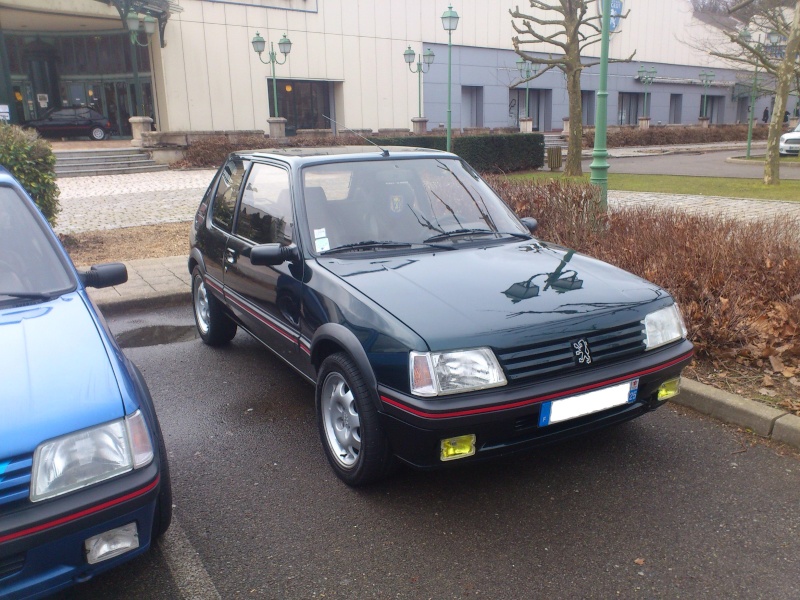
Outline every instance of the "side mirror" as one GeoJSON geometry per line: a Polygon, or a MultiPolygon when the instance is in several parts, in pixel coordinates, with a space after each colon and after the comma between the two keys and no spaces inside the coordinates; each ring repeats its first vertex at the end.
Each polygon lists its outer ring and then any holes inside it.
{"type": "Polygon", "coordinates": [[[249,255],[252,266],[276,266],[288,261],[291,262],[296,262],[300,260],[299,250],[295,244],[291,244],[287,246],[283,246],[277,243],[272,243],[254,246],[250,251],[249,255]]]}
{"type": "Polygon", "coordinates": [[[538,228],[538,222],[535,218],[531,217],[525,217],[519,220],[524,224],[532,235],[538,228]]]}
{"type": "Polygon", "coordinates": [[[85,287],[102,288],[123,284],[128,281],[127,267],[122,263],[105,263],[107,264],[93,265],[88,271],[80,272],[79,276],[82,282],[85,287]]]}

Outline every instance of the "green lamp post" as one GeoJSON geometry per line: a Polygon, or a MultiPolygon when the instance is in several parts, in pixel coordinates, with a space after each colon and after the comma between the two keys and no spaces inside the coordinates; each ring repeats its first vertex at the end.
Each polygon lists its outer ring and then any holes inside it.
{"type": "Polygon", "coordinates": [[[597,95],[595,137],[595,142],[592,155],[593,160],[590,166],[591,173],[590,182],[600,188],[600,207],[603,212],[607,212],[608,208],[607,197],[609,164],[607,160],[608,153],[606,148],[607,120],[607,103],[608,93],[607,89],[610,19],[611,7],[611,0],[602,0],[601,37],[600,71],[597,95]]]}
{"type": "Polygon", "coordinates": [[[262,57],[265,47],[265,40],[257,31],[256,34],[251,41],[254,50],[258,55],[260,61],[264,64],[269,64],[271,67],[271,74],[273,82],[274,117],[278,117],[277,81],[276,78],[275,65],[282,65],[286,63],[289,54],[291,50],[292,43],[288,38],[285,33],[278,43],[279,49],[283,56],[283,61],[279,61],[274,50],[274,43],[270,42],[269,60],[265,61],[262,57]]]}
{"type": "Polygon", "coordinates": [[[422,103],[421,98],[422,74],[428,72],[432,63],[434,62],[435,56],[432,50],[428,49],[425,53],[421,53],[416,63],[416,68],[412,67],[416,55],[409,45],[407,49],[403,54],[406,64],[407,62],[410,72],[418,74],[418,117],[422,119],[422,103]]]}
{"type": "Polygon", "coordinates": [[[139,14],[132,10],[127,13],[125,20],[127,28],[129,32],[130,42],[133,47],[131,54],[132,69],[134,77],[134,85],[136,96],[136,101],[134,104],[134,116],[145,116],[146,110],[144,104],[143,89],[139,75],[137,46],[145,47],[149,46],[150,40],[150,36],[156,31],[156,19],[148,15],[141,18],[139,14]],[[139,42],[139,35],[140,31],[144,31],[145,35],[145,43],[139,42]]]}
{"type": "Polygon", "coordinates": [[[446,148],[449,153],[451,149],[452,122],[451,120],[452,84],[452,33],[458,27],[459,15],[452,9],[452,5],[449,5],[448,10],[443,13],[441,17],[443,27],[448,33],[448,88],[447,111],[447,128],[446,148]]]}
{"type": "Polygon", "coordinates": [[[701,83],[704,87],[704,90],[702,106],[702,117],[705,118],[707,117],[707,101],[708,89],[715,77],[715,73],[710,71],[702,71],[699,75],[701,83]]]}
{"type": "Polygon", "coordinates": [[[538,64],[534,64],[520,57],[516,62],[516,65],[521,78],[525,78],[525,89],[526,93],[525,98],[525,117],[530,117],[529,108],[529,81],[532,76],[538,74],[538,64]]]}
{"type": "Polygon", "coordinates": [[[650,117],[647,100],[648,96],[648,88],[652,85],[658,70],[654,67],[647,69],[642,65],[638,71],[638,76],[639,80],[644,86],[644,96],[643,117],[650,117]]]}

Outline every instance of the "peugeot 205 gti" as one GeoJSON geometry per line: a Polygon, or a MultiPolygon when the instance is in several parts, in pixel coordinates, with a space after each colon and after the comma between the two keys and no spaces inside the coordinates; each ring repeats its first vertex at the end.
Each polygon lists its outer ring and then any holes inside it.
{"type": "Polygon", "coordinates": [[[680,374],[693,352],[679,308],[666,290],[614,267],[533,237],[535,219],[520,220],[468,164],[452,153],[403,148],[346,147],[255,151],[232,154],[218,171],[199,206],[191,234],[190,272],[196,325],[203,340],[213,346],[228,343],[240,327],[259,340],[316,387],[316,415],[322,444],[332,468],[345,483],[358,486],[384,477],[397,460],[424,469],[507,454],[628,420],[660,406],[679,391],[680,374]]]}

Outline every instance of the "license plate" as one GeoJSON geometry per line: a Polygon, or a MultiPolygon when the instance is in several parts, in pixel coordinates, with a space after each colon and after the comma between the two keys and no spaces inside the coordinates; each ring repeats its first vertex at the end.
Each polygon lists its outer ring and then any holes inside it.
{"type": "Polygon", "coordinates": [[[639,380],[636,379],[625,383],[562,399],[542,403],[540,410],[539,425],[541,427],[587,415],[614,407],[634,402],[637,395],[639,380]]]}

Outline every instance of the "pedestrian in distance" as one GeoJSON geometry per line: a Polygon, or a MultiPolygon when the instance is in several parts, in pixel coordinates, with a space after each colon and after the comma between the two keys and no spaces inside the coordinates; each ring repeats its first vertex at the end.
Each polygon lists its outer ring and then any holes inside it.
{"type": "Polygon", "coordinates": [[[769,118],[769,111],[767,107],[765,107],[762,118],[763,123],[765,124],[768,122],[769,118]]]}

